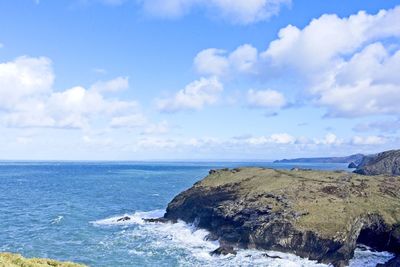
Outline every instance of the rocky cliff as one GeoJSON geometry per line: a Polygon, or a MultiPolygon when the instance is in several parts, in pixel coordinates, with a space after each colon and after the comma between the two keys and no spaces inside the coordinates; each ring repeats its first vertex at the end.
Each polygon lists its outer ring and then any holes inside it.
{"type": "Polygon", "coordinates": [[[400,175],[400,150],[393,150],[384,152],[375,155],[369,156],[364,157],[364,158],[355,171],[357,173],[365,175],[378,175],[382,174],[389,175],[400,175]]]}
{"type": "Polygon", "coordinates": [[[69,262],[61,262],[49,259],[43,259],[35,258],[29,259],[25,258],[18,254],[4,253],[0,253],[0,266],[3,267],[85,267],[85,265],[77,264],[69,262]]]}
{"type": "Polygon", "coordinates": [[[385,250],[400,254],[400,177],[366,176],[344,172],[327,172],[300,170],[287,171],[258,168],[241,168],[241,169],[210,171],[209,176],[177,196],[170,202],[163,220],[175,221],[179,219],[209,230],[211,239],[218,239],[222,247],[219,251],[230,252],[232,247],[255,248],[289,252],[324,263],[330,263],[336,266],[345,266],[352,257],[357,243],[361,243],[378,250],[385,250]]]}

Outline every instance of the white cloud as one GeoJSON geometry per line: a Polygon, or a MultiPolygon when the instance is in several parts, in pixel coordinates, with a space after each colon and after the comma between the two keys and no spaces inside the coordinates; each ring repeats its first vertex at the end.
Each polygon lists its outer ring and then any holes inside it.
{"type": "Polygon", "coordinates": [[[152,134],[165,134],[169,132],[170,128],[170,126],[167,121],[161,121],[161,122],[153,124],[148,125],[142,133],[143,135],[152,134]]]}
{"type": "Polygon", "coordinates": [[[244,139],[244,142],[251,145],[256,145],[275,144],[293,144],[296,142],[296,138],[289,134],[285,133],[279,133],[277,134],[273,134],[269,136],[264,136],[252,137],[244,139]]]}
{"type": "Polygon", "coordinates": [[[314,139],[313,143],[319,145],[330,145],[328,146],[335,145],[340,145],[346,142],[342,139],[339,139],[336,135],[332,133],[327,133],[323,139],[314,139]]]}
{"type": "Polygon", "coordinates": [[[117,92],[129,88],[129,78],[127,77],[118,77],[116,78],[111,80],[105,81],[99,81],[94,84],[91,86],[91,90],[102,92],[117,92]]]}
{"type": "Polygon", "coordinates": [[[139,0],[146,12],[152,15],[160,17],[175,18],[185,15],[193,9],[198,8],[205,9],[218,18],[223,18],[233,23],[242,24],[249,24],[265,20],[279,13],[281,6],[286,5],[290,5],[291,0],[139,0]]]}
{"type": "Polygon", "coordinates": [[[257,49],[249,44],[245,44],[240,46],[229,55],[229,61],[233,68],[240,72],[245,73],[250,73],[255,72],[255,69],[258,58],[258,53],[257,49]]]}
{"type": "Polygon", "coordinates": [[[213,75],[217,75],[217,76],[225,74],[229,68],[229,62],[225,55],[225,51],[213,48],[203,50],[197,54],[194,60],[194,64],[195,68],[200,74],[213,75]]]}
{"type": "Polygon", "coordinates": [[[398,104],[400,100],[400,80],[399,75],[395,74],[396,70],[400,69],[400,50],[391,55],[380,43],[375,43],[366,47],[360,52],[356,54],[349,60],[343,63],[331,73],[328,81],[320,86],[316,87],[314,94],[318,96],[317,103],[328,107],[329,115],[349,117],[382,114],[400,114],[400,106],[398,104]]]}
{"type": "Polygon", "coordinates": [[[183,89],[179,91],[172,98],[159,99],[156,101],[157,107],[160,111],[165,112],[174,112],[186,110],[201,110],[204,106],[214,104],[218,99],[219,95],[223,90],[223,86],[215,76],[210,78],[201,78],[189,84],[183,89]]]}
{"type": "Polygon", "coordinates": [[[278,39],[270,43],[269,47],[263,54],[263,58],[270,60],[273,65],[293,67],[303,71],[317,70],[328,67],[341,60],[340,56],[351,54],[364,45],[371,41],[382,38],[400,36],[400,28],[399,23],[400,7],[387,11],[383,10],[375,15],[370,15],[363,11],[360,12],[347,18],[340,18],[336,15],[322,15],[320,18],[312,20],[303,30],[291,25],[280,30],[278,39]]]}
{"type": "Polygon", "coordinates": [[[315,97],[315,104],[327,107],[329,116],[351,117],[368,115],[400,113],[400,78],[396,72],[400,67],[400,50],[393,50],[397,48],[391,44],[392,40],[400,37],[400,6],[390,10],[383,10],[375,15],[370,15],[362,11],[347,18],[340,18],[335,15],[324,15],[310,22],[305,28],[301,29],[290,25],[279,32],[279,39],[271,42],[268,48],[262,55],[262,59],[271,67],[279,69],[286,75],[291,75],[289,70],[297,72],[299,78],[306,82],[303,86],[310,88],[309,93],[315,97]]]}
{"type": "MultiPolygon", "coordinates": [[[[336,15],[330,15],[326,14],[312,21],[302,29],[291,25],[284,28],[279,31],[278,39],[271,42],[266,50],[259,55],[256,48],[246,44],[229,53],[224,50],[212,48],[201,51],[194,60],[195,69],[201,74],[218,76],[245,73],[259,74],[265,78],[275,80],[283,77],[296,88],[307,88],[307,92],[315,105],[327,108],[327,116],[336,117],[354,117],[374,115],[391,115],[400,113],[400,76],[397,72],[400,68],[400,51],[398,41],[400,37],[400,6],[389,10],[382,10],[376,14],[372,15],[362,11],[348,17],[341,18],[336,15]]],[[[248,97],[255,106],[270,106],[271,102],[262,103],[262,99],[267,99],[251,91],[248,97]]],[[[277,101],[282,105],[283,101],[277,101]]]]}
{"type": "Polygon", "coordinates": [[[23,56],[9,62],[4,63],[0,63],[0,108],[7,109],[11,108],[22,100],[28,98],[36,97],[51,92],[54,78],[50,59],[42,57],[38,58],[35,58],[23,56]]]}
{"type": "Polygon", "coordinates": [[[85,134],[82,138],[82,140],[86,145],[98,147],[104,148],[104,147],[113,145],[113,140],[109,138],[103,138],[93,137],[86,135],[85,134]]]}
{"type": "Polygon", "coordinates": [[[248,44],[244,44],[229,54],[224,50],[213,48],[206,49],[199,52],[196,56],[194,60],[194,66],[197,72],[201,74],[208,75],[222,76],[237,73],[243,73],[247,74],[256,73],[257,69],[256,70],[258,59],[258,53],[257,49],[252,46],[248,44]]]}
{"type": "Polygon", "coordinates": [[[140,114],[135,114],[133,115],[121,116],[112,118],[110,125],[111,127],[116,128],[133,128],[140,127],[146,125],[147,121],[147,119],[144,115],[140,114]]]}
{"type": "Polygon", "coordinates": [[[248,91],[247,96],[247,100],[250,107],[261,108],[281,108],[286,105],[286,100],[284,96],[284,95],[277,91],[271,90],[252,90],[252,89],[248,91]]]}
{"type": "Polygon", "coordinates": [[[168,149],[175,148],[179,145],[176,140],[166,138],[150,137],[146,137],[141,139],[137,142],[137,146],[140,148],[149,149],[168,149]]]}
{"type": "Polygon", "coordinates": [[[43,127],[66,128],[82,128],[89,127],[92,122],[102,120],[107,121],[114,117],[129,116],[141,116],[138,110],[138,104],[134,101],[123,101],[116,99],[109,99],[103,96],[101,93],[120,90],[129,87],[128,78],[121,77],[108,81],[97,82],[89,90],[81,86],[77,86],[63,91],[53,91],[53,86],[54,76],[51,61],[46,58],[19,57],[13,61],[0,64],[0,109],[4,110],[0,114],[0,121],[8,127],[43,127]]]}
{"type": "Polygon", "coordinates": [[[381,145],[386,143],[387,142],[386,138],[379,136],[368,136],[364,137],[360,136],[354,136],[352,139],[351,143],[355,145],[381,145]]]}
{"type": "Polygon", "coordinates": [[[4,46],[4,44],[2,43],[0,43],[0,48],[3,48],[4,46]]]}

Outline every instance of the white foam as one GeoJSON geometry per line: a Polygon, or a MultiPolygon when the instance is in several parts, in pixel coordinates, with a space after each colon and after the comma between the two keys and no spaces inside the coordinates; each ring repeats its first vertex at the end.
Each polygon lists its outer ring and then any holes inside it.
{"type": "Polygon", "coordinates": [[[50,224],[58,224],[63,220],[64,216],[58,216],[50,222],[52,223],[50,224]]]}
{"type": "Polygon", "coordinates": [[[95,225],[110,225],[108,226],[117,225],[124,225],[137,224],[141,225],[145,223],[144,219],[158,218],[163,216],[165,212],[165,210],[153,210],[155,211],[143,212],[136,212],[133,214],[126,214],[112,217],[104,219],[91,222],[89,222],[95,225]],[[120,219],[128,216],[129,220],[120,220],[120,219]]]}
{"type": "MultiPolygon", "coordinates": [[[[236,256],[232,255],[222,256],[211,256],[209,252],[214,250],[219,247],[219,243],[205,240],[206,236],[210,233],[205,230],[197,229],[193,226],[180,221],[174,224],[170,223],[148,223],[143,220],[145,218],[159,218],[164,214],[165,210],[157,210],[148,212],[136,212],[131,215],[127,215],[117,216],[93,222],[94,225],[101,226],[108,225],[112,226],[125,225],[131,226],[120,231],[117,235],[106,241],[102,245],[108,248],[125,244],[127,248],[127,254],[134,257],[161,258],[174,257],[177,261],[179,266],[216,266],[220,267],[241,266],[296,267],[324,267],[329,265],[322,264],[290,254],[271,251],[265,251],[245,249],[240,249],[236,256]],[[123,216],[129,216],[130,220],[122,222],[116,221],[123,216]],[[271,256],[279,256],[281,259],[270,258],[262,255],[266,253],[271,256]]],[[[357,249],[354,258],[350,263],[350,267],[357,267],[362,266],[368,267],[376,266],[376,264],[385,262],[393,256],[389,253],[385,252],[374,252],[370,250],[365,250],[357,249]]]]}
{"type": "Polygon", "coordinates": [[[394,257],[394,255],[388,252],[380,252],[374,251],[371,249],[365,246],[364,246],[360,249],[360,248],[356,249],[354,257],[350,262],[350,267],[356,267],[360,266],[367,267],[374,267],[379,263],[384,263],[388,261],[392,258],[394,257]]]}

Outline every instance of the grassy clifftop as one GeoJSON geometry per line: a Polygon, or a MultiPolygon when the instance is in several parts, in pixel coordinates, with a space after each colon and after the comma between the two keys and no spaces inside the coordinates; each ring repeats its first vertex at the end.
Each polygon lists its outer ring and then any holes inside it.
{"type": "Polygon", "coordinates": [[[364,244],[378,250],[385,250],[400,254],[400,177],[382,176],[365,176],[342,171],[330,172],[294,169],[290,171],[259,168],[240,168],[236,169],[211,170],[209,175],[189,189],[176,196],[169,204],[164,219],[170,221],[183,220],[211,231],[210,238],[218,239],[225,248],[236,247],[256,248],[294,253],[300,256],[326,263],[330,263],[337,267],[346,266],[352,257],[357,243],[364,244]]]}
{"type": "Polygon", "coordinates": [[[368,214],[380,214],[388,224],[400,223],[400,177],[376,176],[366,176],[345,172],[326,172],[306,170],[279,170],[256,168],[244,168],[230,171],[218,171],[213,173],[196,185],[207,187],[228,186],[232,184],[239,185],[235,193],[242,196],[251,197],[260,206],[272,205],[274,210],[283,209],[281,203],[273,198],[254,197],[266,192],[281,196],[299,213],[305,214],[294,221],[297,226],[315,231],[323,236],[340,238],[340,234],[353,223],[355,218],[368,214]]]}
{"type": "Polygon", "coordinates": [[[6,253],[0,253],[0,267],[85,267],[85,265],[78,264],[69,262],[61,262],[49,259],[43,259],[35,258],[29,259],[25,258],[18,254],[6,253]]]}

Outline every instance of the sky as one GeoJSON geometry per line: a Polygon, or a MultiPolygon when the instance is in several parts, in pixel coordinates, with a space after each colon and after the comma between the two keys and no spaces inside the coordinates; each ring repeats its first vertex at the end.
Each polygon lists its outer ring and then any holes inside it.
{"type": "Polygon", "coordinates": [[[132,0],[0,0],[0,159],[7,160],[270,160],[283,158],[348,155],[355,153],[374,153],[400,147],[400,0],[354,0],[132,0]]]}

